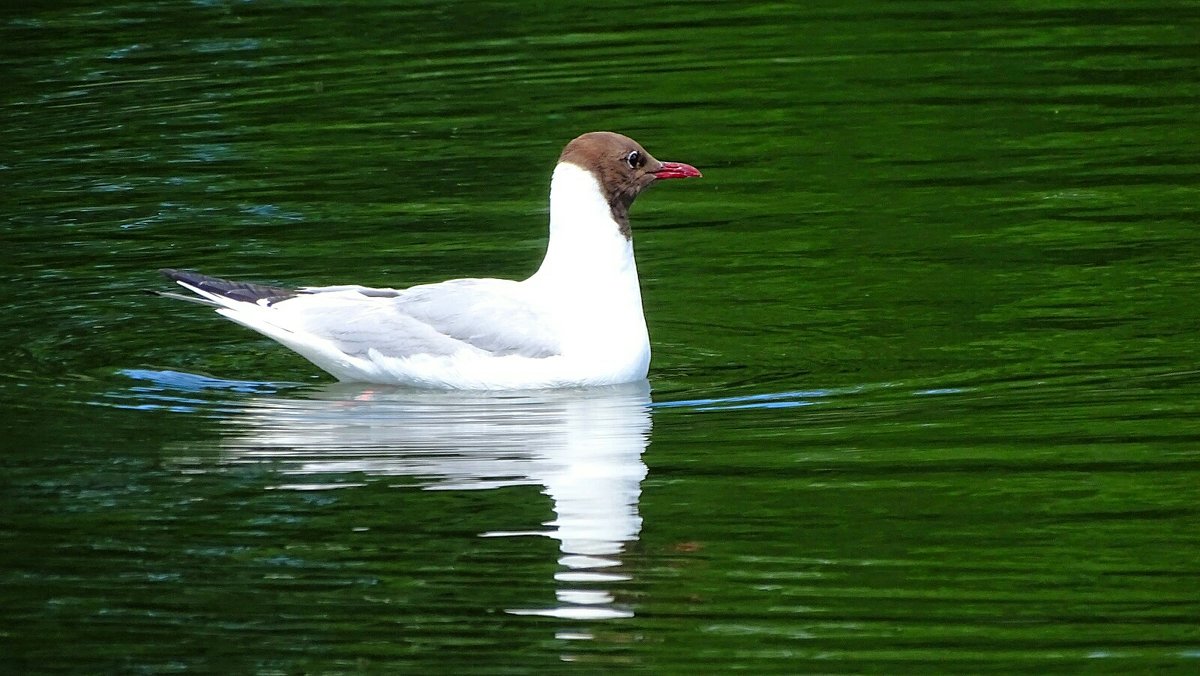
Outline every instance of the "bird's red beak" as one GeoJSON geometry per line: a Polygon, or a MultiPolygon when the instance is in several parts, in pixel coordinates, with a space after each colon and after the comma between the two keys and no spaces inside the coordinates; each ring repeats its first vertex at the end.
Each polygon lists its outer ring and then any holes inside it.
{"type": "Polygon", "coordinates": [[[694,167],[685,163],[673,162],[662,162],[660,168],[653,173],[657,179],[669,179],[678,178],[701,177],[701,172],[694,167]]]}

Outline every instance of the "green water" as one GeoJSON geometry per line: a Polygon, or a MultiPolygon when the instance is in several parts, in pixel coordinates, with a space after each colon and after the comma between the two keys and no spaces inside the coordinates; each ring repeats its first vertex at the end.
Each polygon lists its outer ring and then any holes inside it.
{"type": "Polygon", "coordinates": [[[1192,672],[1200,668],[1200,308],[1200,37],[1196,2],[1048,2],[624,3],[29,2],[0,9],[0,306],[0,411],[0,670],[11,672],[423,673],[1192,672]],[[527,276],[544,250],[548,174],[564,142],[593,128],[628,132],[660,158],[694,163],[706,177],[644,193],[631,214],[654,354],[649,385],[585,392],[461,395],[333,385],[304,360],[199,308],[147,296],[163,266],[273,283],[406,285],[460,276],[527,276]]]}

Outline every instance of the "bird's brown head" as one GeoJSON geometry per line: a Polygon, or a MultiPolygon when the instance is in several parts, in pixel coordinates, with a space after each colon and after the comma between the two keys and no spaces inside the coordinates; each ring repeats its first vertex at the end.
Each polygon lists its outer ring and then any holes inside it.
{"type": "Polygon", "coordinates": [[[628,215],[629,208],[639,193],[657,180],[679,178],[700,177],[701,173],[694,167],[684,163],[658,161],[635,140],[614,132],[599,131],[586,133],[569,142],[560,155],[559,162],[569,162],[592,173],[612,211],[613,218],[627,238],[631,236],[628,215]]]}

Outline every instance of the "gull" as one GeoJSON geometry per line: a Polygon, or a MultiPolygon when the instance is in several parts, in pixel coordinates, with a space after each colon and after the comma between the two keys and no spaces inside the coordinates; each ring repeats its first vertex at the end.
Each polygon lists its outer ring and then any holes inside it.
{"type": "Polygon", "coordinates": [[[550,190],[549,243],[537,273],[522,281],[488,278],[464,278],[400,289],[348,285],[290,288],[227,280],[186,270],[164,269],[161,273],[194,295],[155,291],[157,295],[205,304],[225,317],[281,343],[341,381],[442,389],[507,390],[605,386],[646,379],[651,356],[629,223],[629,209],[640,192],[657,181],[702,176],[696,168],[686,163],[659,161],[634,140],[618,133],[600,131],[583,134],[566,145],[554,170],[550,190]]]}

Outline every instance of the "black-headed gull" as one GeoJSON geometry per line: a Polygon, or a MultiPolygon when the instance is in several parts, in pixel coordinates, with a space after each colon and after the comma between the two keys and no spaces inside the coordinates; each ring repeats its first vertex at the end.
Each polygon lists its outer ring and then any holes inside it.
{"type": "Polygon", "coordinates": [[[702,176],[689,164],[658,161],[633,139],[611,132],[590,132],[573,140],[564,148],[551,180],[549,241],[545,257],[537,273],[525,280],[459,279],[401,289],[371,288],[353,285],[291,289],[225,280],[188,271],[162,270],[163,274],[197,296],[158,292],[164,296],[211,305],[221,315],[272,338],[342,381],[457,389],[534,389],[617,384],[646,378],[651,352],[643,312],[628,215],[629,207],[640,192],[657,180],[702,176]]]}

